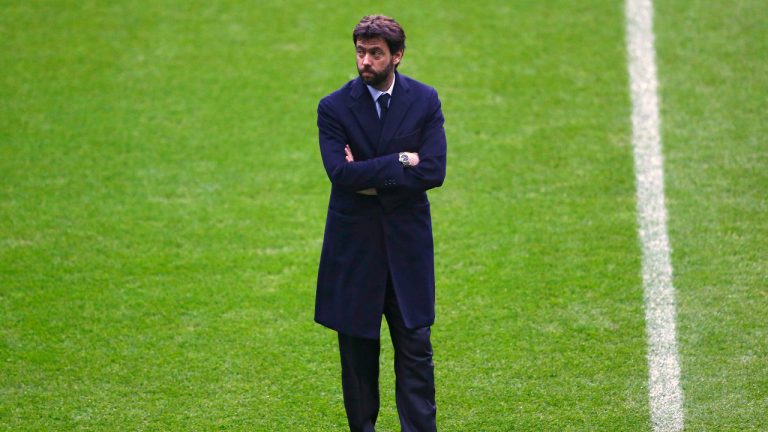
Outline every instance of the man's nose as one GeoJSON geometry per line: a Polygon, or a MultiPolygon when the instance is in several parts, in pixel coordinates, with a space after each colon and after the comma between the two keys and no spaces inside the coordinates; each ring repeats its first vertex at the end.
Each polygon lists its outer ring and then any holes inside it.
{"type": "Polygon", "coordinates": [[[370,55],[369,54],[365,54],[362,59],[363,65],[370,65],[372,64],[372,60],[370,55]]]}

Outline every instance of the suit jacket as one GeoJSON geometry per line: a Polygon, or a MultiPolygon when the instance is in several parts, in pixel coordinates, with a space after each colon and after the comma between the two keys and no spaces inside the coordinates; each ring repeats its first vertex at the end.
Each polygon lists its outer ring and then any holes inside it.
{"type": "Polygon", "coordinates": [[[434,323],[434,263],[430,208],[426,190],[443,185],[446,171],[446,142],[440,101],[435,89],[397,73],[388,112],[382,126],[377,115],[375,104],[366,86],[359,77],[321,100],[318,107],[319,144],[323,163],[331,183],[331,189],[317,282],[315,322],[349,335],[377,339],[379,335],[387,281],[390,276],[406,326],[413,329],[434,323]],[[418,152],[421,163],[414,167],[405,167],[398,161],[398,152],[418,152]],[[344,148],[348,143],[356,161],[346,162],[344,148]],[[376,188],[379,195],[371,196],[355,193],[366,188],[376,188]]]}

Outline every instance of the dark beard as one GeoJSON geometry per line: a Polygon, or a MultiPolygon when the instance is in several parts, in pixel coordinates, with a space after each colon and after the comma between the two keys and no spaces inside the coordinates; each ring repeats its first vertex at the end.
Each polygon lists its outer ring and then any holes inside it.
{"type": "Polygon", "coordinates": [[[365,84],[375,87],[386,81],[387,78],[394,68],[394,66],[390,64],[382,71],[378,73],[370,69],[368,70],[360,70],[358,71],[361,78],[365,84]],[[373,76],[369,79],[363,78],[362,73],[363,71],[369,72],[373,72],[373,76]]]}

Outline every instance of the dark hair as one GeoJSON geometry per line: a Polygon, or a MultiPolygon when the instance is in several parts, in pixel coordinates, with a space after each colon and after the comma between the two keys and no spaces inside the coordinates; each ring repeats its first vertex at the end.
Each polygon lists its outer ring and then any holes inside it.
{"type": "Polygon", "coordinates": [[[353,43],[356,44],[358,39],[370,39],[380,37],[384,39],[388,46],[391,54],[405,50],[405,33],[402,28],[393,18],[381,15],[369,15],[362,18],[353,31],[353,43]]]}

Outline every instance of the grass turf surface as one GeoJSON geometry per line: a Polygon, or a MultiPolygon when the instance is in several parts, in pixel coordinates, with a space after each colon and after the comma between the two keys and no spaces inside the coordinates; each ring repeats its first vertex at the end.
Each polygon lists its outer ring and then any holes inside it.
{"type": "Polygon", "coordinates": [[[661,1],[657,7],[657,34],[663,105],[662,115],[667,159],[667,186],[670,217],[670,232],[678,293],[681,363],[687,425],[690,430],[768,430],[768,321],[764,318],[768,307],[768,119],[765,102],[768,91],[768,31],[765,25],[768,9],[764,2],[741,1],[732,3],[686,2],[661,1]]]}
{"type": "MultiPolygon", "coordinates": [[[[450,151],[447,184],[431,194],[436,242],[438,320],[433,328],[440,429],[460,431],[551,430],[649,430],[642,293],[635,219],[622,3],[618,2],[490,2],[448,5],[441,2],[330,5],[299,2],[152,3],[49,2],[0,5],[0,172],[0,429],[341,431],[345,428],[334,334],[312,323],[314,284],[328,190],[316,143],[315,110],[317,100],[355,75],[350,30],[359,17],[375,10],[394,15],[410,37],[401,72],[437,87],[443,102],[450,151]]],[[[765,428],[766,337],[758,312],[765,309],[765,191],[765,120],[757,96],[765,91],[765,40],[750,35],[765,7],[748,1],[731,16],[690,1],[691,9],[668,2],[658,6],[657,25],[674,265],[678,279],[684,388],[691,429],[765,428]],[[716,84],[726,71],[741,79],[727,85],[716,84]],[[706,90],[721,96],[705,111],[706,90]],[[736,42],[730,45],[716,36],[718,28],[736,42]],[[714,32],[711,38],[695,39],[701,31],[714,32]]],[[[397,430],[390,348],[383,342],[381,431],[397,430]]]]}

